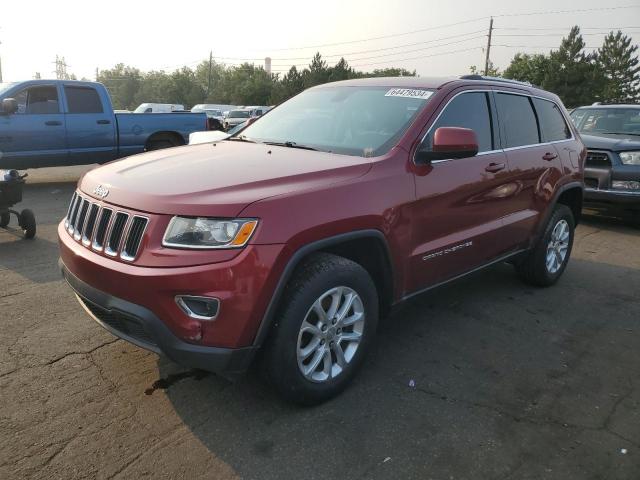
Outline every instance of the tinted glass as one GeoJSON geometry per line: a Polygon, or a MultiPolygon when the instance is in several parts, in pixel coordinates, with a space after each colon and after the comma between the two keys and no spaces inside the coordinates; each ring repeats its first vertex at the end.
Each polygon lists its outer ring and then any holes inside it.
{"type": "Polygon", "coordinates": [[[549,142],[563,140],[571,138],[571,133],[558,106],[554,103],[543,99],[534,98],[533,102],[538,116],[543,142],[549,142]]]}
{"type": "Polygon", "coordinates": [[[250,114],[250,112],[248,111],[233,111],[229,113],[229,118],[249,118],[250,114]]]}
{"type": "Polygon", "coordinates": [[[97,92],[94,88],[86,87],[64,87],[68,105],[69,113],[73,114],[94,113],[103,113],[101,101],[97,92]]]}
{"type": "Polygon", "coordinates": [[[505,135],[504,146],[506,148],[530,145],[540,143],[536,118],[529,97],[517,95],[498,93],[496,96],[496,104],[500,121],[503,126],[503,130],[505,135]]]}
{"type": "Polygon", "coordinates": [[[291,142],[300,146],[307,146],[318,150],[354,156],[369,157],[382,155],[390,150],[409,126],[417,114],[427,103],[432,92],[424,89],[354,86],[327,86],[308,90],[280,105],[259,121],[251,124],[241,134],[255,141],[280,143],[291,142]]]}
{"type": "Polygon", "coordinates": [[[431,129],[427,141],[431,143],[433,135],[438,127],[459,127],[471,129],[475,132],[478,140],[479,152],[488,151],[493,149],[492,143],[492,126],[487,94],[483,92],[477,92],[473,93],[465,93],[456,97],[447,105],[439,118],[431,129]]]}
{"type": "Polygon", "coordinates": [[[598,108],[582,108],[574,111],[571,116],[578,129],[581,133],[592,134],[623,134],[636,135],[640,134],[640,108],[613,108],[602,107],[598,108]]]}
{"type": "Polygon", "coordinates": [[[58,99],[57,88],[54,86],[34,86],[23,90],[14,95],[18,105],[18,114],[56,114],[60,112],[58,99]]]}

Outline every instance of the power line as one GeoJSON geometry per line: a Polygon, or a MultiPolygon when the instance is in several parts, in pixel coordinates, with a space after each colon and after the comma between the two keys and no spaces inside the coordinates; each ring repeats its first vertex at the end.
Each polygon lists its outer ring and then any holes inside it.
{"type": "MultiPolygon", "coordinates": [[[[533,33],[529,34],[496,34],[495,37],[548,37],[551,35],[565,35],[561,33],[556,34],[546,33],[542,34],[542,33],[533,33]]],[[[606,35],[611,32],[598,32],[596,33],[582,33],[579,35],[586,36],[595,36],[606,35]]],[[[640,31],[628,31],[624,33],[631,34],[635,34],[640,33],[640,31]]]]}
{"type": "Polygon", "coordinates": [[[510,17],[523,16],[544,15],[555,14],[578,13],[582,13],[598,11],[617,10],[623,9],[627,9],[640,8],[640,5],[628,5],[624,6],[602,7],[579,9],[547,11],[526,12],[522,13],[514,13],[508,14],[492,15],[495,17],[510,17]]]}
{"type": "Polygon", "coordinates": [[[356,68],[365,66],[385,64],[396,62],[408,61],[413,60],[433,57],[438,56],[471,51],[476,50],[480,50],[484,47],[479,46],[475,47],[463,49],[441,52],[433,54],[401,59],[392,60],[381,62],[377,62],[365,64],[354,65],[350,65],[351,67],[356,68]]]}

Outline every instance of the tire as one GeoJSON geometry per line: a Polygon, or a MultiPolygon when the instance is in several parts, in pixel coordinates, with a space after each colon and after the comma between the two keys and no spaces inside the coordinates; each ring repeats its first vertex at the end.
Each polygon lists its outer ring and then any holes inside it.
{"type": "Polygon", "coordinates": [[[154,138],[150,139],[145,149],[146,151],[150,151],[173,147],[181,145],[181,144],[176,138],[171,135],[159,135],[154,138]]]}
{"type": "Polygon", "coordinates": [[[24,237],[27,239],[31,239],[35,236],[36,232],[36,221],[35,216],[32,210],[28,209],[25,209],[21,211],[19,218],[19,224],[23,231],[24,237]]]}
{"type": "Polygon", "coordinates": [[[10,218],[11,214],[7,211],[8,212],[4,212],[0,213],[0,228],[4,228],[8,226],[10,222],[10,218]]]}
{"type": "Polygon", "coordinates": [[[315,405],[328,400],[343,391],[360,368],[375,334],[378,318],[378,296],[374,283],[365,269],[353,261],[332,254],[320,253],[312,256],[299,267],[285,289],[278,313],[264,352],[264,366],[267,379],[281,397],[288,401],[304,405],[315,405]],[[351,299],[350,307],[334,325],[330,318],[323,322],[316,307],[320,306],[325,313],[332,312],[332,308],[337,305],[336,317],[351,299]],[[311,365],[317,358],[321,359],[314,370],[311,365]],[[342,359],[338,361],[338,351],[343,352],[342,359]],[[302,328],[306,320],[308,328],[302,328]],[[305,357],[304,350],[311,352],[305,357]]]}
{"type": "Polygon", "coordinates": [[[571,209],[565,205],[559,204],[555,206],[543,233],[534,247],[523,260],[516,265],[517,273],[524,282],[535,286],[546,287],[556,283],[564,271],[570,258],[574,238],[575,222],[571,209]],[[565,229],[563,234],[562,227],[565,229]]]}

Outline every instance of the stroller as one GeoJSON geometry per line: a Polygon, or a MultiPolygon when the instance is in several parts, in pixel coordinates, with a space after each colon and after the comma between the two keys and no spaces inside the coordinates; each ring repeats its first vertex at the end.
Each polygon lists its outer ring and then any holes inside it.
{"type": "Polygon", "coordinates": [[[25,238],[30,239],[34,237],[36,233],[36,222],[34,212],[29,209],[25,209],[20,212],[9,208],[22,200],[22,192],[25,181],[26,173],[21,175],[15,170],[0,170],[0,227],[4,228],[8,226],[12,213],[18,218],[18,224],[22,230],[25,238]]]}

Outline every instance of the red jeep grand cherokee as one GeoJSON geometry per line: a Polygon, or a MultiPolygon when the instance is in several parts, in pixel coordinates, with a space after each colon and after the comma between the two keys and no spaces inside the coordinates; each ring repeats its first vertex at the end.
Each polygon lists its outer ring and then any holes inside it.
{"type": "Polygon", "coordinates": [[[449,79],[409,78],[379,78],[339,82],[311,88],[281,105],[234,136],[219,142],[145,153],[97,168],[84,176],[58,229],[62,272],[89,315],[115,335],[191,367],[233,375],[247,369],[259,348],[264,348],[260,361],[276,390],[287,399],[310,405],[337,395],[353,378],[373,340],[379,316],[401,301],[495,262],[510,261],[526,282],[545,287],[557,281],[568,263],[583,196],[584,148],[558,97],[525,84],[501,79],[469,76],[449,79]]]}

